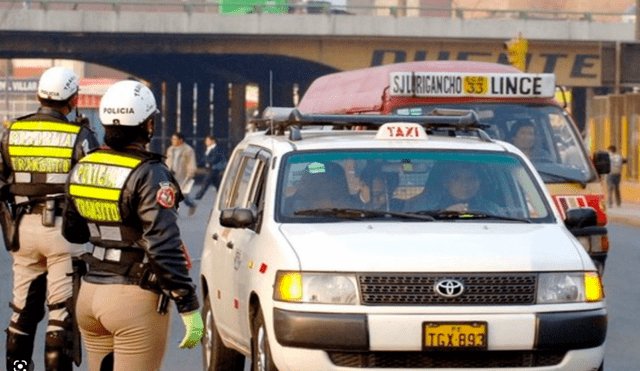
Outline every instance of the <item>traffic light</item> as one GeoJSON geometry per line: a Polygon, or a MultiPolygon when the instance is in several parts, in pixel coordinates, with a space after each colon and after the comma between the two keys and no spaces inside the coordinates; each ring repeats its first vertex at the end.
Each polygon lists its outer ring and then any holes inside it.
{"type": "Polygon", "coordinates": [[[505,43],[505,47],[508,53],[508,59],[511,64],[515,67],[523,71],[526,71],[526,59],[528,48],[528,40],[524,39],[519,36],[518,37],[509,41],[505,43]]]}

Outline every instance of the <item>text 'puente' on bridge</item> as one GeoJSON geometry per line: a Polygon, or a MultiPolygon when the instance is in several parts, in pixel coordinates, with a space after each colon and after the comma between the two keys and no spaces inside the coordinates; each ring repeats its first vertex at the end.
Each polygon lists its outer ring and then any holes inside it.
{"type": "MultiPolygon", "coordinates": [[[[616,50],[621,41],[633,44],[634,24],[563,19],[465,19],[445,17],[387,17],[340,14],[257,14],[234,15],[180,10],[160,12],[129,11],[118,8],[111,10],[82,10],[76,5],[74,10],[15,8],[0,0],[0,58],[59,58],[80,60],[112,67],[148,81],[163,105],[162,126],[152,147],[162,151],[178,124],[188,140],[195,142],[213,132],[229,149],[245,135],[244,90],[249,83],[259,85],[259,106],[293,106],[295,86],[301,95],[315,78],[331,72],[404,61],[427,60],[472,60],[508,63],[503,43],[519,33],[529,40],[528,72],[555,72],[560,85],[574,88],[574,104],[583,105],[590,88],[613,85],[616,81],[616,50]]],[[[640,82],[640,73],[628,71],[631,83],[640,82]]],[[[584,119],[584,108],[573,110],[579,122],[584,119]]]]}

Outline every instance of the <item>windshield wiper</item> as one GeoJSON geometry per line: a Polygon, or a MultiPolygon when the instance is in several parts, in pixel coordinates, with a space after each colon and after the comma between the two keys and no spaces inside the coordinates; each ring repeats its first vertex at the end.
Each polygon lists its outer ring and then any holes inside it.
{"type": "Polygon", "coordinates": [[[423,210],[423,211],[414,212],[419,215],[428,215],[433,217],[437,219],[495,219],[502,220],[515,221],[527,223],[531,223],[531,221],[527,219],[511,217],[500,215],[491,214],[480,212],[472,211],[462,212],[451,210],[423,210]]]}
{"type": "Polygon", "coordinates": [[[539,175],[555,177],[557,179],[558,179],[570,182],[574,182],[579,184],[584,188],[586,188],[587,182],[573,178],[554,173],[543,171],[538,170],[539,175]]]}
{"type": "Polygon", "coordinates": [[[427,215],[421,215],[388,211],[367,210],[354,208],[320,208],[318,209],[311,209],[301,210],[294,212],[295,215],[312,216],[319,216],[340,218],[349,219],[358,219],[388,217],[396,217],[398,218],[431,221],[435,221],[434,217],[427,215]]]}

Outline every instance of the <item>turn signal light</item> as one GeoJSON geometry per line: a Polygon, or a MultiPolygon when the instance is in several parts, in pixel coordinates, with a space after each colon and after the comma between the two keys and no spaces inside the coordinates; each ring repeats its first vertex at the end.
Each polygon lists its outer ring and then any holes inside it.
{"type": "Polygon", "coordinates": [[[283,301],[298,301],[302,299],[302,279],[300,273],[289,273],[282,276],[279,283],[278,288],[279,293],[280,297],[283,301]]]}
{"type": "Polygon", "coordinates": [[[585,297],[587,302],[594,302],[601,301],[604,296],[602,284],[600,278],[597,273],[593,272],[586,272],[585,275],[585,297]]]}

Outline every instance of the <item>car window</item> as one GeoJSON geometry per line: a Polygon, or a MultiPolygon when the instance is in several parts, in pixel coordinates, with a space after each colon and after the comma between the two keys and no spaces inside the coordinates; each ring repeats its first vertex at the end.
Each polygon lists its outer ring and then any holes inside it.
{"type": "Polygon", "coordinates": [[[263,219],[264,201],[265,188],[268,169],[268,164],[265,160],[259,159],[254,173],[255,175],[253,179],[246,207],[250,208],[255,211],[258,219],[254,226],[250,227],[258,233],[263,219]]]}
{"type": "Polygon", "coordinates": [[[451,217],[455,212],[505,218],[523,219],[532,222],[545,222],[553,220],[551,209],[539,185],[521,160],[515,155],[503,153],[413,151],[370,151],[311,152],[291,154],[286,157],[279,181],[278,217],[283,221],[324,221],[335,218],[328,214],[332,210],[345,209],[412,214],[431,215],[446,211],[446,216],[451,217]]]}
{"type": "Polygon", "coordinates": [[[246,206],[245,202],[254,170],[255,170],[258,160],[254,158],[245,157],[243,156],[238,172],[238,178],[232,191],[227,206],[229,208],[242,207],[246,206]]]}
{"type": "Polygon", "coordinates": [[[226,171],[224,182],[221,186],[220,189],[221,194],[219,200],[219,209],[221,210],[226,208],[229,203],[229,197],[234,186],[240,163],[243,159],[243,156],[241,156],[241,152],[236,152],[230,161],[226,171]]]}

